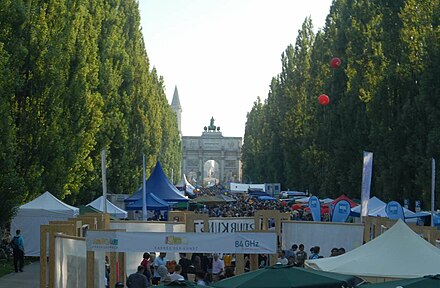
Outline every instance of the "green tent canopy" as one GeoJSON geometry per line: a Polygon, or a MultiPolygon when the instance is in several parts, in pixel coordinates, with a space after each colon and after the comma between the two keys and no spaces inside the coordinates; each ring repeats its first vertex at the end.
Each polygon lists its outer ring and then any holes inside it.
{"type": "Polygon", "coordinates": [[[353,287],[361,281],[357,277],[333,273],[295,267],[291,265],[275,265],[271,267],[268,267],[229,278],[220,281],[212,284],[213,287],[220,288],[330,288],[353,287]]]}
{"type": "Polygon", "coordinates": [[[440,288],[440,274],[433,276],[428,276],[416,278],[401,280],[384,282],[384,283],[367,284],[359,286],[359,288],[394,288],[398,287],[411,288],[440,288]]]}
{"type": "Polygon", "coordinates": [[[211,286],[207,286],[197,285],[196,283],[188,281],[184,280],[186,281],[175,281],[168,283],[163,283],[157,286],[158,287],[186,287],[203,288],[208,288],[211,286]]]}

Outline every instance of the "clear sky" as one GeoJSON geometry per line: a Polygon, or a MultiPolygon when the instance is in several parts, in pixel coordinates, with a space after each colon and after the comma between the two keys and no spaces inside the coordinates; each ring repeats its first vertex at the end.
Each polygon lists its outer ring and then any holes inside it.
{"type": "Polygon", "coordinates": [[[309,0],[305,1],[293,0],[139,0],[142,30],[151,67],[156,67],[158,74],[164,77],[167,99],[171,102],[175,85],[178,90],[182,107],[182,136],[198,136],[202,134],[204,126],[208,126],[210,119],[214,117],[216,126],[220,126],[223,136],[234,136],[243,137],[247,115],[259,95],[261,99],[266,99],[271,79],[281,72],[281,55],[288,45],[295,43],[297,33],[306,17],[311,16],[316,31],[323,26],[331,5],[332,0],[309,0]]]}

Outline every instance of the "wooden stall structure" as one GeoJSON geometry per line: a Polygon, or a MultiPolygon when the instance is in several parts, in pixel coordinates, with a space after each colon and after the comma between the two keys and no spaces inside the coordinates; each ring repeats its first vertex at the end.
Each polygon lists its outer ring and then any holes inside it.
{"type": "MultiPolygon", "coordinates": [[[[68,219],[67,221],[50,221],[48,225],[41,225],[40,230],[40,288],[54,287],[55,255],[55,236],[60,233],[67,236],[70,236],[85,240],[85,234],[88,229],[95,230],[100,230],[109,227],[110,219],[110,215],[101,213],[87,213],[89,214],[82,215],[75,218],[68,219]]],[[[95,272],[93,267],[88,267],[90,271],[95,272]]],[[[93,257],[91,262],[93,263],[93,257]]],[[[87,273],[89,274],[94,275],[91,273],[87,273]]]]}
{"type": "MultiPolygon", "coordinates": [[[[386,218],[382,217],[375,217],[369,216],[364,218],[364,241],[365,243],[379,236],[396,223],[396,220],[390,220],[386,218]]],[[[407,223],[411,229],[433,245],[436,246],[438,239],[440,239],[440,231],[436,227],[424,226],[418,226],[413,223],[407,223]]]]}

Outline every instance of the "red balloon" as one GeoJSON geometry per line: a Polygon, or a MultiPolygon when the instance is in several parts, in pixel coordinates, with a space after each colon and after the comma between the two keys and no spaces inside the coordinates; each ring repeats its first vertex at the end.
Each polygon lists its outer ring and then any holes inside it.
{"type": "Polygon", "coordinates": [[[318,101],[320,105],[326,106],[330,103],[330,99],[327,95],[323,94],[322,94],[318,97],[318,101]]]}
{"type": "Polygon", "coordinates": [[[337,57],[333,57],[335,58],[332,58],[330,62],[330,66],[334,69],[335,69],[339,68],[342,62],[340,58],[337,57]]]}

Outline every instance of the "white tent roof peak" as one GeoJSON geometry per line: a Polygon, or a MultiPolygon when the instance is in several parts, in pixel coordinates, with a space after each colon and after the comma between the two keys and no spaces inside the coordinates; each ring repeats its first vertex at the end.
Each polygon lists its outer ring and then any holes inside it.
{"type": "Polygon", "coordinates": [[[40,256],[40,229],[41,225],[47,225],[51,221],[64,221],[70,218],[72,218],[79,214],[79,209],[62,202],[50,193],[47,191],[35,199],[19,207],[16,214],[12,220],[11,218],[11,232],[20,229],[24,238],[27,256],[40,256]]]}
{"type": "Polygon", "coordinates": [[[33,209],[41,209],[59,211],[75,211],[77,215],[79,211],[79,209],[73,206],[67,204],[63,202],[51,194],[51,193],[47,191],[41,195],[30,202],[27,203],[20,206],[20,209],[28,209],[26,210],[33,209]]]}
{"type": "Polygon", "coordinates": [[[306,265],[315,269],[320,270],[352,275],[368,277],[403,278],[411,278],[422,277],[426,275],[431,275],[440,274],[440,250],[422,238],[408,227],[402,220],[398,220],[391,228],[378,237],[359,247],[340,256],[314,260],[307,260],[306,265]]]}
{"type": "MultiPolygon", "coordinates": [[[[124,210],[120,208],[107,199],[105,199],[107,203],[107,213],[111,214],[114,217],[123,219],[127,218],[127,212],[124,210]]],[[[90,206],[100,211],[104,212],[104,196],[100,196],[100,197],[96,199],[85,206],[90,206]]]]}

